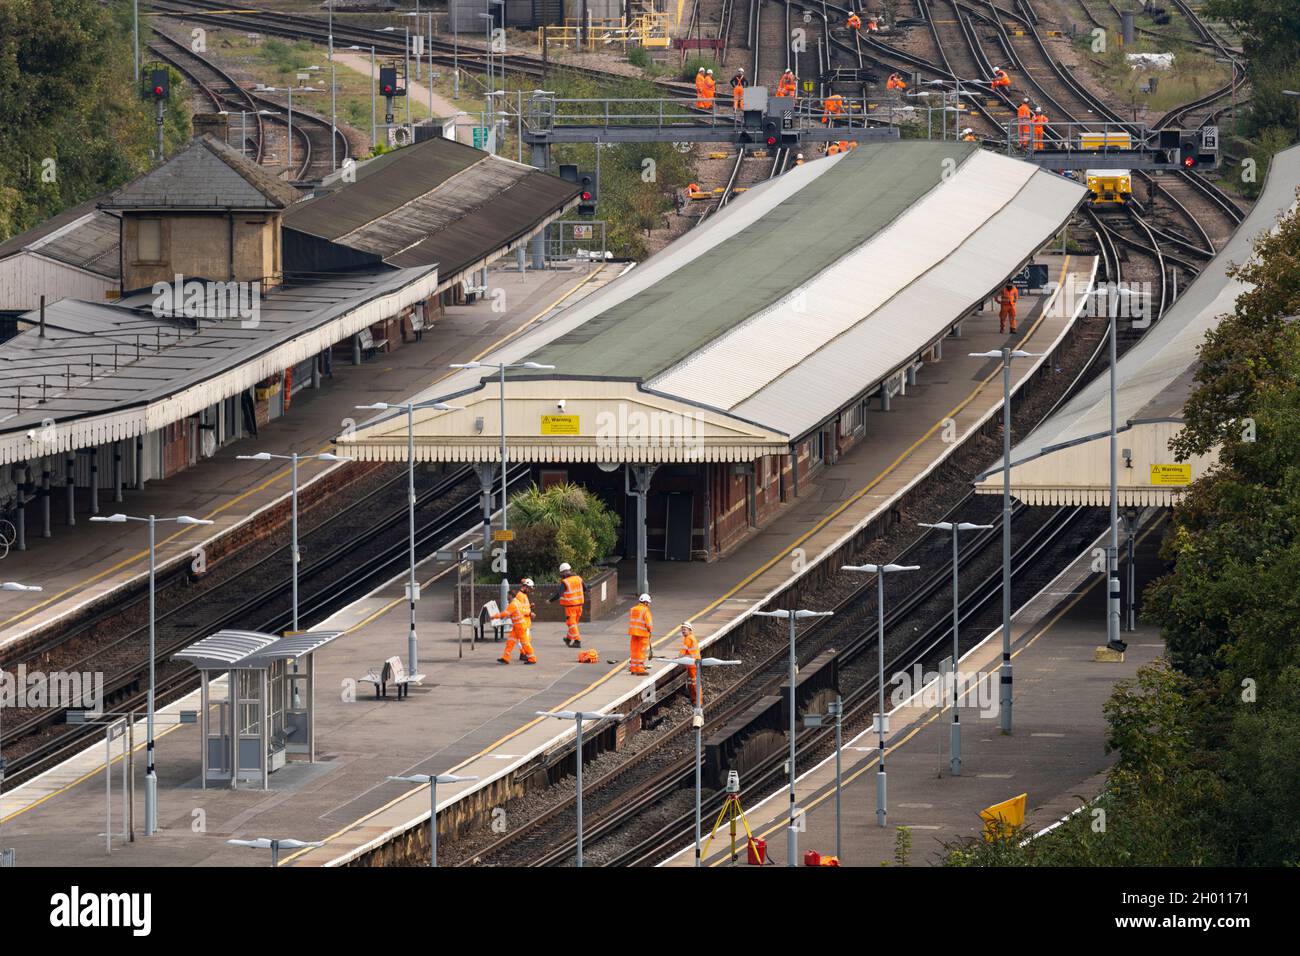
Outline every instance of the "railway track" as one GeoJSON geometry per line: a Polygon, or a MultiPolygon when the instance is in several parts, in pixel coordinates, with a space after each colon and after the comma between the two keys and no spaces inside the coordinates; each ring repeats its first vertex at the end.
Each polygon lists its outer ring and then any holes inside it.
{"type": "MultiPolygon", "coordinates": [[[[300,538],[303,554],[320,556],[299,564],[299,625],[307,629],[400,572],[408,563],[406,473],[398,473],[374,492],[364,495],[300,538]],[[376,515],[375,500],[386,506],[376,515]]],[[[159,704],[194,689],[198,674],[190,664],[169,660],[178,651],[217,630],[229,627],[275,633],[292,626],[288,544],[168,607],[167,589],[186,579],[184,566],[160,579],[163,606],[156,616],[157,697],[159,704]]],[[[142,598],[119,604],[28,649],[19,660],[4,662],[8,670],[22,662],[46,671],[104,673],[104,707],[115,712],[132,712],[144,708],[149,660],[147,615],[141,613],[142,598]]],[[[9,761],[8,781],[12,784],[26,780],[82,748],[97,728],[66,724],[67,708],[16,709],[5,720],[3,749],[9,761]]],[[[475,526],[481,516],[472,469],[464,467],[442,476],[417,493],[416,558],[421,558],[437,550],[458,533],[475,526]]],[[[517,483],[528,475],[526,466],[516,466],[509,480],[517,483]]]]}

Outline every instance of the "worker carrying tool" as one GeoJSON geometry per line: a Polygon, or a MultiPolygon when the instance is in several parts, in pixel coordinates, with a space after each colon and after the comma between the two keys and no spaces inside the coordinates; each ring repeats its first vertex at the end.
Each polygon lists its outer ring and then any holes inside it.
{"type": "Polygon", "coordinates": [[[1047,118],[1043,112],[1041,107],[1036,107],[1032,120],[1033,130],[1033,147],[1034,151],[1041,151],[1044,147],[1047,118]]]}
{"type": "Polygon", "coordinates": [[[976,142],[977,138],[974,133],[973,129],[968,127],[961,131],[961,137],[962,141],[972,142],[976,142]]]}
{"type": "Polygon", "coordinates": [[[1029,145],[1032,125],[1032,111],[1026,97],[1017,108],[1017,120],[1019,140],[1019,144],[1022,149],[1027,149],[1029,145]]]}
{"type": "Polygon", "coordinates": [[[792,71],[788,69],[783,72],[778,82],[776,96],[781,97],[796,97],[797,83],[796,78],[792,71]]]}
{"type": "Polygon", "coordinates": [[[994,89],[1009,87],[1011,84],[1011,80],[1007,72],[1002,67],[995,67],[993,71],[993,76],[991,84],[994,89]]]}
{"type": "Polygon", "coordinates": [[[1005,334],[1007,330],[1007,325],[1009,320],[1011,334],[1015,334],[1017,330],[1017,310],[1018,292],[1013,283],[1008,282],[996,298],[1000,306],[999,318],[1000,326],[1000,333],[1005,334]]]}
{"type": "Polygon", "coordinates": [[[581,647],[581,638],[579,625],[586,599],[586,586],[582,577],[573,572],[570,564],[566,562],[560,564],[558,570],[561,577],[557,591],[547,603],[558,602],[564,610],[567,629],[564,641],[566,646],[581,647]]]}
{"type": "Polygon", "coordinates": [[[716,81],[713,75],[713,69],[707,69],[705,75],[702,92],[701,96],[704,104],[702,108],[709,110],[713,108],[716,91],[716,81]]]}
{"type": "Polygon", "coordinates": [[[733,107],[735,111],[739,112],[743,110],[743,90],[748,84],[748,80],[744,75],[743,67],[738,69],[731,79],[731,84],[733,96],[733,107]]]}
{"type": "Polygon", "coordinates": [[[505,609],[493,615],[494,619],[509,618],[511,626],[503,654],[497,661],[502,664],[509,664],[511,654],[517,642],[520,647],[520,660],[527,664],[537,664],[531,641],[531,626],[533,614],[529,596],[535,584],[531,578],[523,578],[517,591],[505,609]]]}
{"type": "Polygon", "coordinates": [[[629,673],[636,675],[649,674],[646,665],[651,651],[652,619],[650,608],[651,598],[648,593],[642,593],[639,597],[638,602],[631,610],[629,616],[628,630],[630,641],[630,656],[629,673]]]}
{"type": "Polygon", "coordinates": [[[862,21],[859,15],[855,11],[851,11],[847,19],[847,26],[854,31],[860,31],[862,27],[862,21]]]}
{"type": "MultiPolygon", "coordinates": [[[[698,662],[701,657],[698,641],[694,636],[693,625],[688,621],[682,623],[679,630],[681,645],[677,656],[682,657],[689,656],[698,662]]],[[[698,665],[693,664],[685,666],[688,678],[688,690],[692,704],[698,702],[698,665]]]]}
{"type": "Polygon", "coordinates": [[[697,97],[695,105],[697,109],[707,109],[708,107],[705,101],[705,94],[707,74],[704,67],[700,67],[694,80],[697,97]]]}
{"type": "Polygon", "coordinates": [[[908,87],[906,82],[900,73],[894,72],[888,77],[886,86],[887,90],[906,90],[908,87]]]}
{"type": "Polygon", "coordinates": [[[835,118],[843,113],[843,99],[840,94],[834,93],[827,97],[823,102],[823,106],[824,114],[821,119],[821,123],[835,125],[835,118]]]}

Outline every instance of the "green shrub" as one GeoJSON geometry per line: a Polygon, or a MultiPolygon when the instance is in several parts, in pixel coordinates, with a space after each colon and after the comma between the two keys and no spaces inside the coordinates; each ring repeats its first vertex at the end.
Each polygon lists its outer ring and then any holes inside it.
{"type": "Polygon", "coordinates": [[[592,574],[600,561],[611,553],[618,543],[619,518],[597,497],[579,485],[568,483],[552,486],[544,491],[535,485],[512,497],[508,519],[517,533],[509,552],[512,578],[528,576],[538,580],[555,581],[559,563],[568,562],[581,574],[592,574]]]}

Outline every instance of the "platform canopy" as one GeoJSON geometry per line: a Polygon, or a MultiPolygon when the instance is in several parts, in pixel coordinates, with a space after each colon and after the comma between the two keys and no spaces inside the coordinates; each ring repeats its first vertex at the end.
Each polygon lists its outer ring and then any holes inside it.
{"type": "MultiPolygon", "coordinates": [[[[1056,233],[1086,193],[1076,182],[967,144],[910,141],[865,145],[846,154],[805,164],[746,192],[716,215],[631,271],[489,356],[487,361],[549,365],[555,370],[512,370],[507,378],[506,433],[512,460],[612,462],[749,461],[764,454],[780,453],[916,362],[1056,233]]],[[[499,395],[494,369],[456,373],[418,398],[466,406],[465,412],[422,412],[416,424],[416,457],[423,460],[496,460],[500,430],[499,395]]],[[[389,414],[350,435],[347,454],[372,461],[406,459],[406,416],[389,414]]]]}
{"type": "MultiPolygon", "coordinates": [[[[1250,259],[1255,238],[1296,206],[1295,182],[1300,181],[1300,146],[1276,155],[1265,190],[1244,223],[1169,310],[1117,363],[1117,397],[1119,502],[1123,507],[1164,506],[1180,500],[1190,484],[1217,463],[1217,452],[1178,462],[1168,444],[1183,427],[1182,408],[1193,386],[1198,349],[1208,331],[1235,308],[1236,298],[1250,287],[1228,276],[1230,266],[1250,259]]],[[[1011,494],[1030,505],[1109,505],[1109,433],[1110,413],[1109,374],[1102,374],[1012,449],[1011,494]]],[[[1003,488],[1002,459],[976,479],[976,493],[1001,494],[1003,488]]]]}

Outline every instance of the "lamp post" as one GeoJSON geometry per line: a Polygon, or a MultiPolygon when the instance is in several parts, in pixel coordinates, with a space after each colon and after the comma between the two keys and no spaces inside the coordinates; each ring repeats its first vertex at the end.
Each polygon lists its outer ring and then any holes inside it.
{"type": "MultiPolygon", "coordinates": [[[[695,741],[695,802],[694,813],[695,867],[701,867],[702,805],[702,781],[701,776],[702,754],[702,729],[704,725],[702,683],[703,671],[699,670],[696,677],[696,699],[692,719],[695,741]]],[[[669,665],[707,667],[740,665],[742,661],[713,658],[696,659],[687,655],[675,658],[658,660],[669,665]]]]}
{"type": "Polygon", "coordinates": [[[884,580],[886,574],[919,570],[919,566],[863,564],[841,566],[844,571],[877,574],[878,666],[879,713],[877,717],[876,729],[878,734],[878,763],[876,779],[877,787],[877,825],[885,828],[887,819],[887,801],[885,759],[885,736],[887,728],[887,716],[885,708],[884,651],[885,636],[884,619],[884,580]]]}
{"type": "Polygon", "coordinates": [[[577,828],[576,849],[576,867],[583,867],[583,788],[582,777],[583,755],[583,721],[594,723],[606,720],[621,721],[623,715],[564,710],[555,712],[541,711],[534,712],[539,716],[574,721],[576,730],[575,762],[576,766],[576,824],[577,828]]]}
{"type": "Polygon", "coordinates": [[[334,52],[334,42],[332,22],[333,0],[329,0],[328,5],[329,16],[328,31],[328,56],[330,68],[331,118],[331,171],[337,169],[337,126],[336,103],[336,70],[333,56],[334,52]]]}
{"type": "Polygon", "coordinates": [[[832,616],[832,612],[820,612],[808,610],[788,610],[779,609],[770,611],[755,611],[756,616],[787,619],[788,623],[789,654],[788,659],[788,676],[790,695],[788,702],[789,712],[788,760],[789,810],[787,833],[787,866],[796,866],[797,846],[796,818],[798,814],[796,802],[796,676],[797,669],[796,648],[796,621],[799,620],[832,616]]]}
{"type": "Polygon", "coordinates": [[[211,525],[214,521],[183,515],[175,517],[159,518],[151,514],[147,517],[130,516],[120,513],[107,516],[91,516],[90,522],[123,523],[130,521],[147,522],[149,542],[149,679],[147,697],[147,767],[145,783],[145,836],[153,835],[157,828],[157,779],[154,755],[155,747],[154,733],[156,684],[156,525],[160,522],[169,522],[184,526],[211,525]]]}
{"type": "Polygon", "coordinates": [[[451,369],[467,369],[496,368],[499,373],[500,442],[501,476],[501,506],[503,538],[501,542],[501,559],[502,579],[500,587],[500,607],[505,608],[508,603],[508,542],[503,535],[508,529],[507,471],[508,464],[505,413],[505,374],[508,369],[547,370],[554,370],[556,366],[529,361],[520,363],[499,363],[476,361],[465,363],[450,364],[451,369]]]}
{"type": "Polygon", "coordinates": [[[1003,413],[1003,436],[1004,468],[1002,521],[1003,531],[1002,553],[1003,563],[1002,607],[1002,661],[1000,673],[1000,728],[1004,734],[1012,733],[1012,685],[1013,679],[1011,657],[1011,498],[1010,494],[1011,416],[1011,359],[1036,357],[1036,353],[1005,347],[1001,349],[977,353],[969,353],[971,357],[996,358],[1002,360],[1004,392],[1003,413]]]}
{"type": "Polygon", "coordinates": [[[436,821],[437,807],[436,793],[438,784],[450,784],[478,780],[479,776],[464,776],[447,773],[449,774],[416,774],[396,776],[392,775],[388,776],[388,780],[421,784],[428,784],[430,788],[430,830],[431,850],[430,867],[437,867],[437,825],[436,821]]]}
{"type": "Polygon", "coordinates": [[[993,525],[964,522],[941,522],[927,523],[921,522],[918,526],[943,531],[950,531],[952,535],[952,588],[953,596],[952,625],[953,633],[952,642],[953,682],[952,699],[953,713],[951,729],[950,764],[950,771],[953,776],[960,776],[961,760],[960,721],[958,707],[958,682],[956,678],[958,662],[960,658],[959,635],[959,532],[973,530],[991,530],[993,525]]]}
{"type": "MultiPolygon", "coordinates": [[[[287,120],[288,158],[287,165],[292,175],[293,168],[293,128],[292,124],[293,114],[293,108],[292,99],[294,92],[306,93],[317,92],[314,88],[307,86],[296,87],[292,85],[284,89],[288,97],[287,120]]],[[[295,78],[299,81],[306,81],[309,77],[308,73],[297,73],[295,78]]],[[[273,88],[268,92],[274,92],[273,88]]]]}
{"type": "Polygon", "coordinates": [[[437,401],[417,403],[376,403],[355,407],[359,410],[387,411],[393,409],[405,409],[407,413],[408,439],[408,527],[409,561],[408,600],[409,609],[408,664],[409,674],[418,674],[418,651],[415,603],[419,597],[416,576],[415,508],[416,502],[415,481],[414,413],[417,408],[441,411],[461,410],[461,406],[453,406],[437,401]]]}
{"type": "Polygon", "coordinates": [[[1118,305],[1120,297],[1134,295],[1130,290],[1122,289],[1115,283],[1108,283],[1109,339],[1109,384],[1110,402],[1109,443],[1110,541],[1107,554],[1107,647],[1115,651],[1123,652],[1128,645],[1121,639],[1121,597],[1118,573],[1119,524],[1118,507],[1118,443],[1117,420],[1117,341],[1118,305]]]}
{"type": "Polygon", "coordinates": [[[272,869],[278,867],[279,853],[280,849],[316,848],[325,845],[319,841],[301,841],[294,839],[255,838],[250,840],[236,839],[228,839],[226,844],[259,849],[270,849],[272,853],[271,862],[272,869]]]}
{"type": "Polygon", "coordinates": [[[274,460],[287,460],[291,462],[291,540],[292,590],[292,613],[291,629],[297,633],[299,629],[298,578],[298,566],[300,562],[300,556],[298,532],[298,465],[301,460],[312,460],[328,462],[350,462],[352,458],[325,453],[302,455],[295,453],[284,455],[262,452],[251,455],[237,455],[237,459],[264,462],[274,460]]]}

